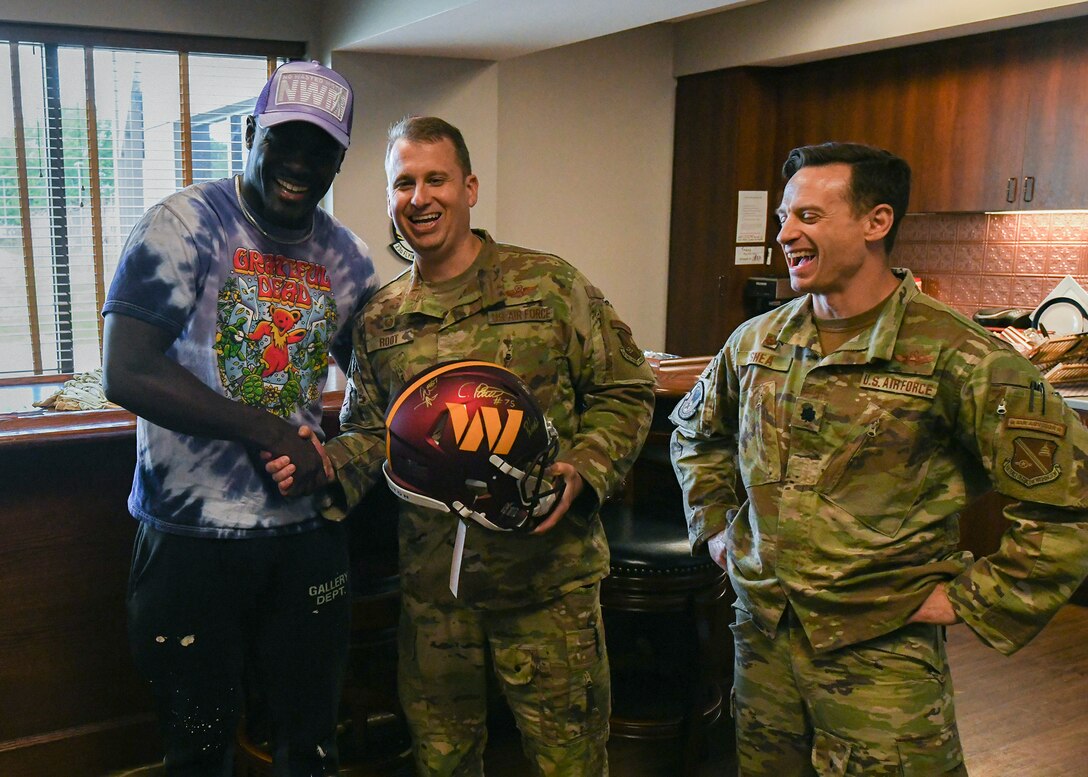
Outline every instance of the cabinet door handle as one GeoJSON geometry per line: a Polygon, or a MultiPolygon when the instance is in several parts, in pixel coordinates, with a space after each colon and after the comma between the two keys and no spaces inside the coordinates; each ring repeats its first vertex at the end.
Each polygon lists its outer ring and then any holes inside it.
{"type": "Polygon", "coordinates": [[[1023,202],[1029,202],[1033,201],[1035,180],[1034,176],[1024,177],[1023,190],[1023,202]]]}
{"type": "Polygon", "coordinates": [[[1006,199],[1007,203],[1013,203],[1016,201],[1017,191],[1017,179],[1014,177],[1010,177],[1007,182],[1006,199]]]}

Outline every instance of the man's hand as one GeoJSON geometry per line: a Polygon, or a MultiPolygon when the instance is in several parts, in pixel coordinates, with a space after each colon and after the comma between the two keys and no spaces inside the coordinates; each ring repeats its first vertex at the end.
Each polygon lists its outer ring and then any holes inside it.
{"type": "Polygon", "coordinates": [[[550,530],[559,522],[582,491],[584,487],[584,482],[581,476],[571,464],[563,462],[555,462],[546,471],[547,475],[561,478],[565,484],[560,500],[548,517],[530,533],[535,534],[542,534],[550,530]]]}
{"type": "Polygon", "coordinates": [[[938,584],[923,603],[909,619],[907,623],[927,623],[941,625],[951,625],[960,621],[954,610],[947,595],[945,584],[938,584]]]}
{"type": "Polygon", "coordinates": [[[287,496],[297,496],[310,493],[332,481],[335,476],[334,468],[320,440],[309,426],[303,425],[298,428],[293,452],[285,452],[278,456],[268,451],[263,451],[260,456],[265,462],[265,469],[272,477],[282,495],[287,496]],[[317,464],[314,468],[315,459],[317,464]]]}
{"type": "Polygon", "coordinates": [[[725,571],[727,568],[727,550],[726,529],[708,538],[706,544],[706,548],[713,561],[725,571]]]}

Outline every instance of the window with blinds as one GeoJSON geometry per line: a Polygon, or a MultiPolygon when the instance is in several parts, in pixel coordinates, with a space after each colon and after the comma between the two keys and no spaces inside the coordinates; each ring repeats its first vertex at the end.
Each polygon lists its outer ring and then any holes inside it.
{"type": "Polygon", "coordinates": [[[245,120],[268,76],[278,63],[302,55],[301,44],[179,38],[0,24],[0,381],[89,371],[101,365],[101,308],[127,235],[147,208],[186,185],[242,172],[245,120]]]}

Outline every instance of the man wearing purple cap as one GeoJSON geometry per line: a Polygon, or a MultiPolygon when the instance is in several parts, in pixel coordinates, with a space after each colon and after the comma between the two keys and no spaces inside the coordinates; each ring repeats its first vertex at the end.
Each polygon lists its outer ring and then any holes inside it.
{"type": "Polygon", "coordinates": [[[234,738],[242,703],[243,677],[254,680],[267,706],[275,775],[331,775],[337,772],[335,732],[341,678],[347,651],[350,601],[345,526],[322,518],[311,492],[328,481],[320,441],[299,436],[300,426],[320,430],[322,394],[330,355],[346,367],[351,347],[351,319],[378,284],[365,244],[318,205],[339,170],[351,135],[352,88],[339,74],[315,62],[292,62],[278,68],[262,91],[246,127],[247,161],[243,175],[188,187],[153,206],[131,232],[105,305],[104,384],[108,398],[137,414],[137,465],[128,507],[138,522],[128,593],[129,635],[135,663],[151,682],[159,710],[167,776],[224,776],[232,774],[234,738]],[[262,468],[260,451],[290,456],[301,472],[289,496],[281,495],[262,468]]]}

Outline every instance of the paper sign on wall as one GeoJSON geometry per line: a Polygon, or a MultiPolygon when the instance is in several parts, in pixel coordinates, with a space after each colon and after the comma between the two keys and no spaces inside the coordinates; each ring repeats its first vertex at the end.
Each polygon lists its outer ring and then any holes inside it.
{"type": "Polygon", "coordinates": [[[759,265],[764,263],[763,246],[736,246],[735,251],[735,265],[759,265]]]}
{"type": "Polygon", "coordinates": [[[763,243],[766,235],[767,225],[768,191],[738,191],[737,231],[736,238],[736,243],[763,243]]]}

